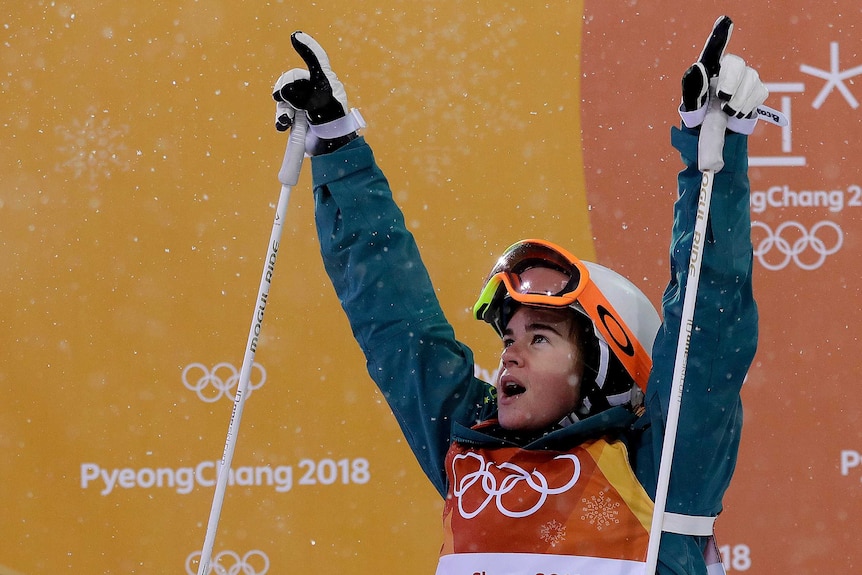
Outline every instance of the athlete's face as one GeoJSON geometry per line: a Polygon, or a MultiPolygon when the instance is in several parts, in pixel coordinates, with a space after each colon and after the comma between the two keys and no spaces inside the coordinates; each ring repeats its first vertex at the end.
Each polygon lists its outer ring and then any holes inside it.
{"type": "Polygon", "coordinates": [[[551,426],[573,411],[580,398],[580,383],[583,372],[582,356],[576,336],[570,311],[535,308],[521,306],[513,315],[504,332],[500,374],[496,383],[499,412],[499,422],[503,428],[515,430],[534,430],[551,426]]]}

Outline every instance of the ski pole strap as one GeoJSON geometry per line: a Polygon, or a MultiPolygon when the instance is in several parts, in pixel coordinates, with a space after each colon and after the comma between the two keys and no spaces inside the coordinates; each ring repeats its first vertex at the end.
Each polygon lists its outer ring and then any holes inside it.
{"type": "Polygon", "coordinates": [[[704,536],[712,536],[716,517],[687,515],[665,512],[663,522],[662,531],[685,535],[704,536]]]}

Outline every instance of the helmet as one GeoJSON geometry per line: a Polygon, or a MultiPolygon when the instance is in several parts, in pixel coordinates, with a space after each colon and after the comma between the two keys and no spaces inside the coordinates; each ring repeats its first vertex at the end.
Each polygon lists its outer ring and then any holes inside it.
{"type": "Polygon", "coordinates": [[[660,324],[659,315],[649,299],[629,280],[604,266],[580,260],[563,248],[545,240],[527,239],[511,245],[495,264],[473,309],[474,318],[488,322],[501,337],[515,310],[521,305],[550,308],[571,308],[585,325],[589,337],[584,338],[585,372],[581,391],[582,401],[574,416],[580,418],[594,414],[616,405],[640,405],[651,367],[652,345],[660,324]]]}

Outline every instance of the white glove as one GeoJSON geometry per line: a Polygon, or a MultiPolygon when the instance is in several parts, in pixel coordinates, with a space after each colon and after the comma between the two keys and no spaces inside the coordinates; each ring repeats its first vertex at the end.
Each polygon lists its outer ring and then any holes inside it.
{"type": "Polygon", "coordinates": [[[347,96],[344,87],[330,67],[328,56],[318,42],[307,34],[297,31],[291,35],[291,43],[309,69],[293,69],[281,75],[273,87],[273,97],[276,102],[276,130],[283,131],[289,129],[298,110],[306,113],[309,121],[309,133],[306,140],[306,149],[310,156],[333,151],[356,137],[356,130],[366,126],[357,110],[348,111],[347,96]]]}
{"type": "Polygon", "coordinates": [[[757,109],[768,97],[768,90],[760,79],[756,70],[747,66],[742,58],[731,54],[723,55],[734,26],[728,17],[721,17],[716,22],[698,61],[685,72],[682,79],[682,104],[679,111],[684,124],[689,128],[700,126],[705,118],[710,91],[710,78],[717,78],[716,93],[713,95],[723,101],[722,110],[729,116],[728,129],[735,132],[746,134],[752,134],[758,118],[757,109]]]}

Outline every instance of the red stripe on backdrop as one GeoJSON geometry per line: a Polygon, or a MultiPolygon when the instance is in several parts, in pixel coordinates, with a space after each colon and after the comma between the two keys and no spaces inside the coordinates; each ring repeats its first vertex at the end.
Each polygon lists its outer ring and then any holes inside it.
{"type": "Polygon", "coordinates": [[[862,179],[857,159],[861,153],[862,106],[857,77],[862,75],[862,53],[857,35],[862,18],[857,2],[828,2],[813,10],[803,1],[782,2],[781,10],[754,8],[747,2],[702,3],[694,14],[689,3],[586,3],[583,48],[582,116],[586,181],[598,260],[632,277],[657,303],[667,277],[667,247],[679,160],[669,143],[670,126],[678,124],[679,81],[682,73],[696,58],[715,18],[726,12],[737,24],[728,50],[753,64],[770,88],[769,105],[791,116],[791,126],[785,129],[761,123],[750,139],[755,286],[761,317],[760,348],[743,394],[746,415],[738,471],[725,500],[726,511],[716,526],[720,542],[726,546],[724,561],[732,571],[829,573],[847,572],[862,563],[862,554],[854,540],[862,525],[859,509],[862,498],[862,439],[857,399],[846,391],[862,371],[854,353],[862,335],[858,262],[862,179]]]}

